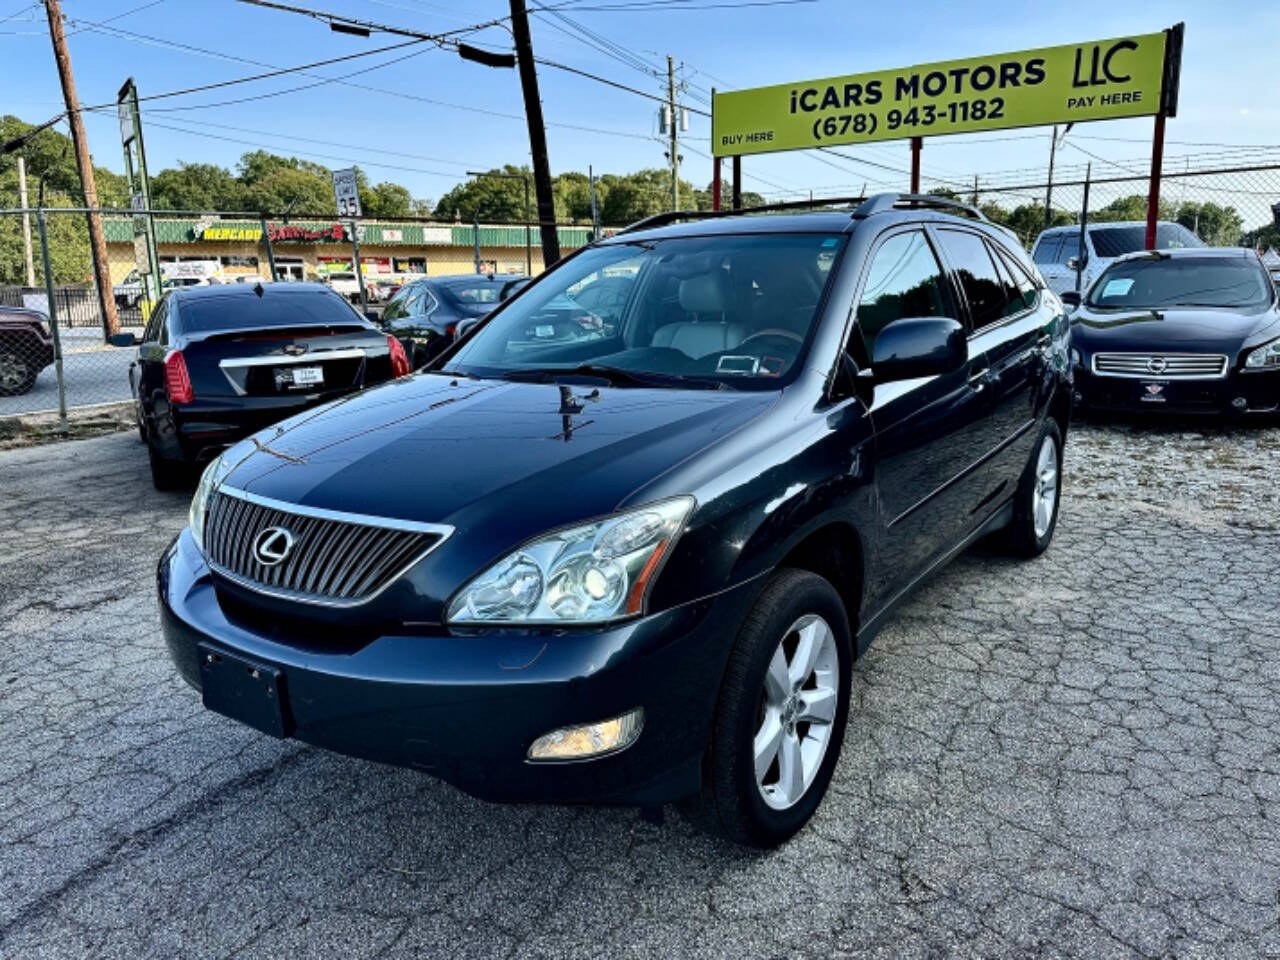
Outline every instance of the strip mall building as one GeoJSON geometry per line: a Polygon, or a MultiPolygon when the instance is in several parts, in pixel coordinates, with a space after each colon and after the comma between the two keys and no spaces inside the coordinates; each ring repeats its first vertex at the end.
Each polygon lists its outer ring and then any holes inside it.
{"type": "MultiPolygon", "coordinates": [[[[365,276],[371,280],[385,279],[400,282],[417,276],[474,273],[477,265],[476,242],[478,238],[480,269],[485,272],[523,274],[526,269],[526,230],[521,226],[382,221],[362,222],[359,228],[360,259],[365,276]]],[[[270,269],[261,223],[255,221],[155,218],[158,255],[161,262],[217,260],[226,281],[242,275],[269,277],[270,269]]],[[[321,280],[330,272],[353,270],[353,252],[348,223],[310,219],[268,224],[278,274],[282,280],[321,280]]],[[[133,224],[129,218],[110,218],[104,223],[112,283],[122,282],[135,267],[133,224]]],[[[590,227],[558,227],[561,251],[570,251],[589,243],[590,227]]],[[[536,228],[531,231],[533,274],[543,270],[539,234],[536,228]]]]}

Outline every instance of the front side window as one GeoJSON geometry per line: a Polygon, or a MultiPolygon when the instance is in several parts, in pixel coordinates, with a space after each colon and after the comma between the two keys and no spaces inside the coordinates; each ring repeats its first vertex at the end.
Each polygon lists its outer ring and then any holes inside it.
{"type": "Polygon", "coordinates": [[[875,338],[884,327],[895,320],[913,317],[940,317],[946,314],[941,267],[924,233],[918,230],[891,235],[873,254],[856,315],[868,358],[872,357],[875,338]]]}
{"type": "Polygon", "coordinates": [[[514,379],[550,380],[565,376],[599,376],[617,383],[775,388],[799,365],[845,239],[841,234],[755,234],[671,238],[608,243],[582,252],[515,297],[452,357],[445,370],[514,379]]]}
{"type": "Polygon", "coordinates": [[[1009,300],[1008,289],[1000,277],[983,238],[967,231],[944,229],[939,231],[940,241],[955,272],[968,302],[975,332],[1005,317],[1009,300]]]}
{"type": "Polygon", "coordinates": [[[1175,257],[1153,255],[1118,262],[1110,266],[1091,287],[1087,303],[1091,307],[1110,309],[1138,309],[1168,307],[1232,307],[1260,309],[1270,304],[1273,296],[1272,285],[1256,258],[1195,256],[1175,257]]]}

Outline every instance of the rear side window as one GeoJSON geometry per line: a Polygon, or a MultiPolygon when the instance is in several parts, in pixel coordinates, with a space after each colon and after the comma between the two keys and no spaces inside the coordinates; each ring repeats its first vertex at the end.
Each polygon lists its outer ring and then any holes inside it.
{"type": "Polygon", "coordinates": [[[997,244],[992,243],[990,247],[995,256],[996,262],[1003,279],[1009,287],[1009,303],[1006,307],[1005,315],[1013,315],[1034,307],[1037,296],[1037,286],[1018,262],[997,244]]]}
{"type": "Polygon", "coordinates": [[[866,348],[868,359],[872,354],[875,337],[891,321],[911,317],[938,317],[946,314],[941,267],[924,233],[917,230],[893,235],[882,243],[873,255],[856,315],[866,348]]]}
{"type": "Polygon", "coordinates": [[[327,291],[292,293],[267,289],[263,296],[247,296],[240,294],[206,296],[183,303],[181,312],[183,329],[188,332],[209,332],[257,328],[350,324],[359,322],[359,318],[341,297],[327,291]]]}
{"type": "Polygon", "coordinates": [[[983,237],[964,231],[942,229],[939,233],[940,240],[968,302],[975,331],[1000,320],[1005,315],[1009,300],[1008,288],[997,271],[983,237]]]}
{"type": "Polygon", "coordinates": [[[1062,234],[1054,234],[1042,237],[1035,249],[1034,259],[1037,264],[1046,265],[1058,264],[1062,246],[1062,234]]]}

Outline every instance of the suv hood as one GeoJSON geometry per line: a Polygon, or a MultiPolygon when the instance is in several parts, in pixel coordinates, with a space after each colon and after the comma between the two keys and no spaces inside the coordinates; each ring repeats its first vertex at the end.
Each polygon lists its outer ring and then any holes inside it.
{"type": "Polygon", "coordinates": [[[1274,308],[1258,312],[1219,308],[1175,308],[1153,311],[1098,311],[1082,308],[1072,318],[1072,339],[1090,350],[1111,350],[1138,351],[1166,348],[1193,351],[1234,353],[1255,334],[1278,322],[1274,308]]]}
{"type": "Polygon", "coordinates": [[[312,507],[464,527],[495,518],[507,530],[542,530],[614,511],[630,493],[767,410],[778,399],[775,393],[571,386],[468,379],[426,374],[392,382],[291,418],[235,447],[228,456],[236,464],[223,482],[254,494],[312,507]]]}

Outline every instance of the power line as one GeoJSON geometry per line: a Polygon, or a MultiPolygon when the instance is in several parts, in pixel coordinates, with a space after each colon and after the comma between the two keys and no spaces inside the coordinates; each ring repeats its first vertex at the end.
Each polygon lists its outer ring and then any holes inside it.
{"type": "MultiPolygon", "coordinates": [[[[272,149],[269,144],[198,130],[194,130],[152,119],[148,121],[148,127],[155,127],[195,136],[265,149],[272,149]]],[[[383,168],[449,178],[456,181],[464,179],[456,173],[398,164],[393,164],[374,161],[364,161],[359,165],[383,168]]],[[[312,151],[291,151],[297,154],[344,162],[355,162],[350,155],[339,155],[320,153],[312,151]]]]}

